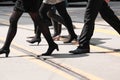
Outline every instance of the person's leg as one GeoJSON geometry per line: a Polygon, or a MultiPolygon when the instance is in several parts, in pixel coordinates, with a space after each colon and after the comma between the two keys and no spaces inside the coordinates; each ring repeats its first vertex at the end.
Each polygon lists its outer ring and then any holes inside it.
{"type": "Polygon", "coordinates": [[[56,8],[54,7],[52,7],[47,14],[50,19],[51,17],[52,24],[54,28],[53,40],[59,40],[61,32],[61,28],[62,24],[60,23],[59,23],[58,19],[61,18],[60,16],[56,15],[56,8]]]}
{"type": "Polygon", "coordinates": [[[101,9],[99,11],[103,19],[109,24],[120,34],[120,20],[119,19],[114,13],[111,9],[106,2],[104,2],[101,9]]]}
{"type": "Polygon", "coordinates": [[[61,30],[61,24],[60,24],[57,22],[53,20],[51,20],[54,28],[54,31],[53,38],[57,36],[60,36],[61,30]]]}
{"type": "Polygon", "coordinates": [[[54,29],[54,33],[52,37],[54,41],[55,39],[56,41],[60,40],[61,29],[62,25],[55,21],[51,21],[53,22],[54,29]]]}
{"type": "Polygon", "coordinates": [[[49,4],[42,3],[40,9],[39,8],[39,13],[41,17],[44,21],[47,26],[51,26],[52,25],[51,20],[48,16],[47,13],[51,8],[53,6],[49,4]]]}
{"type": "Polygon", "coordinates": [[[70,53],[79,54],[83,53],[87,53],[90,52],[90,40],[93,34],[94,28],[95,20],[98,14],[98,12],[101,7],[103,3],[103,0],[88,0],[88,3],[86,9],[84,21],[84,24],[81,34],[79,38],[79,45],[77,49],[70,51],[70,53]]]}
{"type": "Polygon", "coordinates": [[[51,55],[54,50],[57,49],[58,51],[58,46],[57,45],[53,40],[50,33],[48,26],[46,25],[45,24],[42,18],[40,17],[38,12],[33,13],[36,15],[36,19],[35,19],[37,23],[37,25],[39,25],[40,30],[39,28],[40,32],[42,32],[42,33],[47,41],[47,42],[49,46],[49,47],[46,53],[42,54],[43,55],[51,55]]]}
{"type": "Polygon", "coordinates": [[[37,29],[37,25],[34,19],[34,15],[33,15],[30,13],[29,12],[30,17],[31,17],[34,24],[34,34],[36,34],[37,29]]]}
{"type": "MultiPolygon", "coordinates": [[[[46,17],[45,16],[47,16],[48,17],[49,16],[54,22],[53,22],[54,23],[53,26],[57,27],[57,25],[58,23],[57,23],[58,21],[56,21],[56,18],[59,19],[59,16],[57,16],[53,10],[51,10],[52,5],[49,4],[45,4],[43,3],[41,6],[39,11],[44,21],[46,21],[46,17]],[[53,18],[53,15],[54,15],[54,18],[53,18]],[[56,15],[57,17],[55,17],[55,15],[56,15]],[[48,15],[47,15],[48,14],[48,15]]],[[[60,25],[58,25],[59,31],[58,34],[60,34],[61,33],[61,26],[60,25]]],[[[63,21],[63,20],[62,20],[63,21]]],[[[64,23],[64,22],[63,22],[64,23]]]]}
{"type": "Polygon", "coordinates": [[[62,24],[65,25],[64,19],[60,16],[56,14],[56,9],[54,5],[49,11],[47,14],[48,14],[48,18],[49,17],[53,20],[62,24]]]}
{"type": "Polygon", "coordinates": [[[61,17],[62,15],[62,19],[63,18],[67,29],[70,35],[70,39],[64,43],[69,43],[73,41],[75,39],[77,39],[77,36],[74,31],[72,21],[66,9],[66,5],[64,0],[63,2],[56,4],[55,6],[57,10],[60,15],[61,17]]]}
{"type": "Polygon", "coordinates": [[[7,58],[10,51],[9,48],[12,41],[16,34],[17,30],[17,23],[23,12],[15,11],[14,10],[10,18],[10,25],[7,36],[5,42],[3,46],[0,50],[0,54],[5,53],[6,53],[6,56],[7,58]]]}
{"type": "Polygon", "coordinates": [[[53,37],[52,35],[53,40],[57,40],[56,41],[60,40],[60,37],[62,24],[59,23],[55,21],[53,21],[54,31],[53,37]]]}
{"type": "Polygon", "coordinates": [[[31,12],[29,13],[33,21],[36,26],[36,31],[35,36],[31,39],[33,40],[28,40],[26,41],[30,43],[34,43],[38,42],[38,46],[41,40],[41,36],[40,38],[41,34],[41,31],[40,33],[39,26],[37,24],[36,18],[36,14],[34,14],[31,12]]]}
{"type": "MultiPolygon", "coordinates": [[[[40,8],[39,13],[42,19],[46,25],[47,26],[48,26],[50,25],[46,24],[46,20],[48,20],[47,12],[48,12],[51,7],[51,5],[48,5],[43,3],[40,8]]],[[[41,34],[39,25],[38,25],[35,36],[32,40],[28,40],[26,41],[30,43],[34,43],[38,42],[38,46],[41,40],[40,37],[41,34]]],[[[31,13],[29,13],[33,15],[31,15],[35,22],[36,23],[37,22],[36,18],[36,14],[34,13],[35,14],[31,13]]]]}
{"type": "MultiPolygon", "coordinates": [[[[46,26],[50,26],[46,23],[46,19],[48,22],[48,18],[47,13],[51,7],[51,5],[48,5],[43,3],[42,5],[41,3],[41,6],[39,10],[39,14],[46,25],[46,26]]],[[[31,39],[33,40],[28,40],[26,41],[30,43],[34,43],[38,42],[38,46],[41,40],[40,36],[41,34],[40,28],[39,25],[37,27],[36,33],[34,38],[31,39]]],[[[36,19],[36,14],[34,13],[30,13],[32,17],[33,18],[35,23],[37,23],[38,25],[37,21],[38,22],[36,19]]]]}
{"type": "MultiPolygon", "coordinates": [[[[33,13],[28,13],[31,17],[34,24],[34,33],[36,34],[38,24],[37,26],[36,23],[34,19],[34,15],[31,14],[33,13]]],[[[43,0],[40,0],[36,1],[36,6],[38,10],[39,10],[39,9],[41,5],[43,0]]],[[[28,38],[33,38],[34,36],[30,37],[28,38]]]]}

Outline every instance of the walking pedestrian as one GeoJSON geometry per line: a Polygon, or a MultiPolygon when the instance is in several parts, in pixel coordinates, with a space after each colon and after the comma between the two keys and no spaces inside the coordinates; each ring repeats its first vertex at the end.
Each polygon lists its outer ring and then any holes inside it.
{"type": "MultiPolygon", "coordinates": [[[[45,22],[47,20],[43,17],[47,16],[51,17],[50,18],[57,22],[59,22],[66,26],[68,30],[70,37],[70,39],[69,40],[64,42],[65,43],[70,43],[74,40],[77,40],[77,36],[74,31],[73,28],[72,20],[71,19],[66,9],[66,0],[43,0],[43,2],[41,6],[39,12],[40,10],[41,15],[45,22]],[[54,8],[56,8],[56,9],[60,15],[61,16],[56,15],[54,11],[53,12],[54,8]],[[48,12],[48,15],[47,14],[48,12]]],[[[33,43],[38,42],[38,44],[39,44],[38,40],[39,42],[40,36],[39,38],[40,34],[40,31],[38,30],[37,34],[35,36],[32,40],[28,40],[29,43],[33,43]]],[[[54,29],[55,33],[58,33],[59,35],[61,32],[61,25],[57,25],[59,26],[54,26],[54,29]]],[[[53,39],[55,38],[54,36],[53,39]]],[[[55,34],[55,36],[57,35],[55,34]]]]}
{"type": "Polygon", "coordinates": [[[48,28],[49,27],[45,25],[43,19],[40,17],[37,5],[39,3],[38,1],[40,0],[17,0],[15,4],[14,9],[10,18],[10,25],[7,36],[5,42],[3,46],[0,50],[0,54],[5,54],[5,55],[7,58],[10,52],[10,45],[12,41],[16,34],[17,30],[17,23],[20,17],[22,16],[23,12],[29,12],[34,20],[35,20],[36,24],[40,27],[40,29],[48,43],[49,46],[47,52],[46,51],[45,55],[51,55],[51,54],[56,48],[58,51],[58,46],[53,40],[51,36],[50,32],[48,28]]]}
{"type": "Polygon", "coordinates": [[[101,17],[109,24],[120,34],[120,21],[118,17],[116,16],[112,10],[108,5],[108,2],[111,0],[88,0],[88,2],[85,14],[84,25],[80,36],[79,37],[79,47],[78,45],[77,49],[69,51],[71,53],[76,54],[89,53],[90,51],[90,40],[93,34],[95,22],[96,16],[97,18],[98,13],[100,13],[101,17]]]}
{"type": "Polygon", "coordinates": [[[51,7],[55,6],[55,7],[59,14],[63,19],[64,20],[65,26],[67,29],[69,33],[70,37],[70,39],[69,40],[64,42],[65,43],[70,43],[74,40],[77,40],[77,36],[74,31],[72,21],[66,9],[66,1],[64,0],[43,0],[43,2],[40,8],[40,12],[42,16],[47,16],[47,12],[49,11],[51,7]]]}
{"type": "Polygon", "coordinates": [[[64,21],[61,16],[60,16],[56,14],[56,9],[54,5],[49,11],[48,14],[47,12],[48,17],[52,19],[52,21],[54,32],[53,37],[52,35],[53,40],[59,40],[60,38],[61,30],[62,24],[65,24],[64,21]]]}
{"type": "MultiPolygon", "coordinates": [[[[61,25],[62,27],[61,23],[64,24],[64,20],[58,15],[57,16],[55,7],[53,7],[48,11],[47,16],[44,16],[44,21],[47,25],[47,21],[49,21],[45,19],[48,19],[45,17],[49,17],[51,20],[52,24],[54,28],[53,40],[55,40],[55,38],[58,39],[60,39],[56,36],[60,35],[61,31],[61,25]]],[[[32,44],[37,42],[38,44],[38,46],[41,40],[41,33],[39,29],[41,28],[38,27],[36,31],[35,38],[34,36],[31,40],[27,40],[27,42],[32,43],[32,44]]],[[[49,26],[49,25],[48,24],[48,26],[49,26]]]]}

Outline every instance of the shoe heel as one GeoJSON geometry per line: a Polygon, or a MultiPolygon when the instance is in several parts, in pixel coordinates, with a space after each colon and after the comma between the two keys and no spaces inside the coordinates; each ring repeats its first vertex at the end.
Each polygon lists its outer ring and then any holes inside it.
{"type": "Polygon", "coordinates": [[[9,52],[7,52],[5,56],[6,57],[8,57],[9,56],[9,52]]]}
{"type": "Polygon", "coordinates": [[[8,49],[9,50],[4,49],[0,49],[0,54],[5,54],[5,57],[8,57],[10,50],[8,49]]]}
{"type": "Polygon", "coordinates": [[[39,40],[37,45],[39,45],[40,41],[39,40]]]}
{"type": "Polygon", "coordinates": [[[57,51],[59,51],[58,45],[56,48],[57,51]]]}
{"type": "Polygon", "coordinates": [[[52,54],[52,52],[56,49],[58,52],[59,50],[58,45],[56,44],[53,46],[49,47],[46,53],[42,54],[44,56],[48,56],[52,54]]]}
{"type": "Polygon", "coordinates": [[[41,39],[33,38],[32,40],[28,40],[26,41],[32,44],[37,42],[39,44],[37,44],[38,46],[41,41],[41,39]]]}

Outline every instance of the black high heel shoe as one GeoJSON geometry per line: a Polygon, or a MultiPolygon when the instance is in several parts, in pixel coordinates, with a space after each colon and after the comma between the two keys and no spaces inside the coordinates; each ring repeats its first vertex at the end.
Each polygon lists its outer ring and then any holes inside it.
{"type": "Polygon", "coordinates": [[[69,40],[64,42],[65,43],[70,43],[74,40],[77,41],[77,36],[73,37],[69,37],[71,38],[69,40]]]}
{"type": "Polygon", "coordinates": [[[9,50],[5,49],[0,49],[0,54],[5,54],[5,57],[8,57],[10,50],[8,49],[9,50]]]}
{"type": "Polygon", "coordinates": [[[38,46],[41,41],[41,38],[37,38],[35,37],[31,40],[27,40],[27,42],[32,43],[32,44],[38,42],[38,46]]]}
{"type": "Polygon", "coordinates": [[[47,51],[46,53],[42,54],[42,56],[47,56],[51,55],[54,50],[57,49],[55,50],[59,51],[58,45],[57,44],[53,44],[55,45],[50,46],[47,51]]]}

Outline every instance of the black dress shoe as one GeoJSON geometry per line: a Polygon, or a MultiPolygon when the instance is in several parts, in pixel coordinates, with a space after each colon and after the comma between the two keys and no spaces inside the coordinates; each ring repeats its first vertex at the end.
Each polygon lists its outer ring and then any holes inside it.
{"type": "Polygon", "coordinates": [[[89,53],[90,51],[90,49],[83,49],[77,48],[77,49],[69,51],[69,53],[78,54],[89,53]]]}

